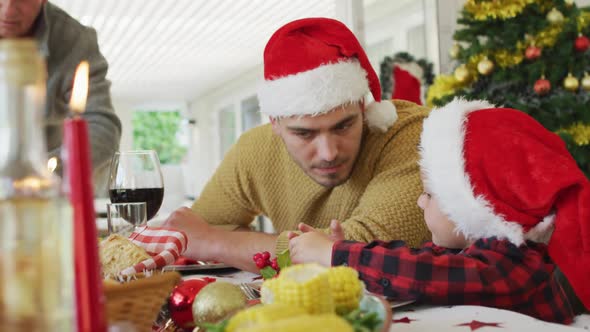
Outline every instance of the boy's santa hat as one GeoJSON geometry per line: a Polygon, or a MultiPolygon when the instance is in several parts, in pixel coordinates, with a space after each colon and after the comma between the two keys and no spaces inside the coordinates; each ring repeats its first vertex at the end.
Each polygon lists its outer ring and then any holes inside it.
{"type": "Polygon", "coordinates": [[[590,183],[569,153],[563,141],[524,112],[505,108],[497,108],[484,101],[466,101],[457,99],[441,108],[435,109],[425,121],[420,145],[421,163],[426,188],[438,201],[441,209],[465,236],[470,239],[493,237],[504,238],[517,245],[522,245],[526,239],[541,242],[549,239],[548,247],[549,255],[565,275],[586,308],[590,308],[590,207],[590,183]]]}
{"type": "Polygon", "coordinates": [[[323,114],[341,105],[361,100],[370,91],[375,101],[368,105],[366,111],[367,124],[371,127],[386,131],[397,119],[396,107],[389,101],[381,101],[381,89],[378,77],[356,37],[344,24],[336,20],[325,18],[308,18],[290,22],[276,31],[267,43],[264,53],[264,82],[259,86],[258,97],[262,113],[272,117],[281,117],[323,114]]]}

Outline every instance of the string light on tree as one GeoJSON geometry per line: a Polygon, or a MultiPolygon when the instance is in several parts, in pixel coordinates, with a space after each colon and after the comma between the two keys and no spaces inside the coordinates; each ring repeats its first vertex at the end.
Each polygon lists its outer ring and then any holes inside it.
{"type": "Polygon", "coordinates": [[[486,57],[485,57],[478,63],[477,68],[478,72],[483,75],[488,75],[493,71],[494,67],[494,63],[486,57]]]}
{"type": "Polygon", "coordinates": [[[564,17],[562,13],[558,10],[555,8],[553,8],[547,15],[546,17],[549,22],[554,25],[562,23],[564,21],[564,17]]]}
{"type": "Polygon", "coordinates": [[[581,86],[584,91],[590,91],[590,76],[587,71],[584,75],[584,76],[581,81],[581,86]]]}
{"type": "Polygon", "coordinates": [[[584,36],[581,34],[579,34],[574,43],[574,46],[577,51],[581,52],[585,52],[590,46],[590,40],[588,37],[584,36]]]}
{"type": "Polygon", "coordinates": [[[467,82],[470,78],[470,74],[468,69],[466,65],[464,64],[461,65],[455,69],[454,74],[455,79],[460,82],[463,83],[467,82]]]}
{"type": "Polygon", "coordinates": [[[564,80],[563,84],[564,88],[568,90],[569,91],[574,92],[578,89],[579,85],[579,80],[575,77],[573,76],[571,72],[570,72],[566,78],[564,80]]]}
{"type": "Polygon", "coordinates": [[[551,86],[550,82],[546,79],[544,75],[541,78],[536,81],[534,85],[534,92],[541,96],[546,94],[551,90],[551,86]]]}

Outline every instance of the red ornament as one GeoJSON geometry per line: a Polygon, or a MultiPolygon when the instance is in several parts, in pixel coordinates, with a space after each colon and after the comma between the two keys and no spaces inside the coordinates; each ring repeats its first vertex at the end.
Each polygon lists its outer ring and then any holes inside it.
{"type": "Polygon", "coordinates": [[[534,91],[539,95],[543,95],[547,94],[550,90],[551,89],[551,85],[549,81],[543,77],[542,78],[536,81],[534,85],[534,91]]]}
{"type": "Polygon", "coordinates": [[[529,60],[533,60],[538,58],[541,56],[542,50],[541,48],[534,46],[528,46],[525,52],[525,57],[529,60]]]}
{"type": "Polygon", "coordinates": [[[582,52],[586,51],[590,46],[590,41],[588,37],[581,35],[579,35],[576,39],[574,43],[574,46],[577,51],[582,52]]]}
{"type": "Polygon", "coordinates": [[[176,326],[180,328],[192,330],[195,326],[192,310],[192,305],[196,296],[203,287],[216,280],[212,278],[204,278],[202,279],[191,279],[183,281],[174,288],[168,300],[168,308],[170,313],[170,317],[176,326]]]}

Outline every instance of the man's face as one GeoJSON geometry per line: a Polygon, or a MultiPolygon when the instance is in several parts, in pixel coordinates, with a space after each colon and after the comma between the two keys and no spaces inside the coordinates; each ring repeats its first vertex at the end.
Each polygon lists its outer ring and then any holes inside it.
{"type": "Polygon", "coordinates": [[[363,126],[363,119],[362,104],[356,103],[337,107],[327,113],[316,116],[307,116],[276,119],[272,121],[273,131],[281,137],[290,156],[308,176],[321,185],[330,188],[337,186],[345,182],[350,176],[359,152],[362,138],[363,126]]]}
{"type": "Polygon", "coordinates": [[[42,7],[46,0],[0,0],[0,38],[17,38],[26,36],[30,33],[32,26],[42,7]]]}

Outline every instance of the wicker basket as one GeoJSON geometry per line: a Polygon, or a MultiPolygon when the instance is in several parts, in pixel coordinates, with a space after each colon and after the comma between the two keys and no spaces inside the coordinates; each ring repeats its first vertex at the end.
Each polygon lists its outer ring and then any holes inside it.
{"type": "Polygon", "coordinates": [[[165,272],[167,273],[157,274],[147,278],[142,278],[121,284],[108,282],[104,282],[103,286],[106,299],[106,312],[109,323],[125,321],[130,322],[134,325],[137,331],[151,331],[153,323],[166,300],[175,286],[181,278],[180,274],[176,272],[165,272]]]}

